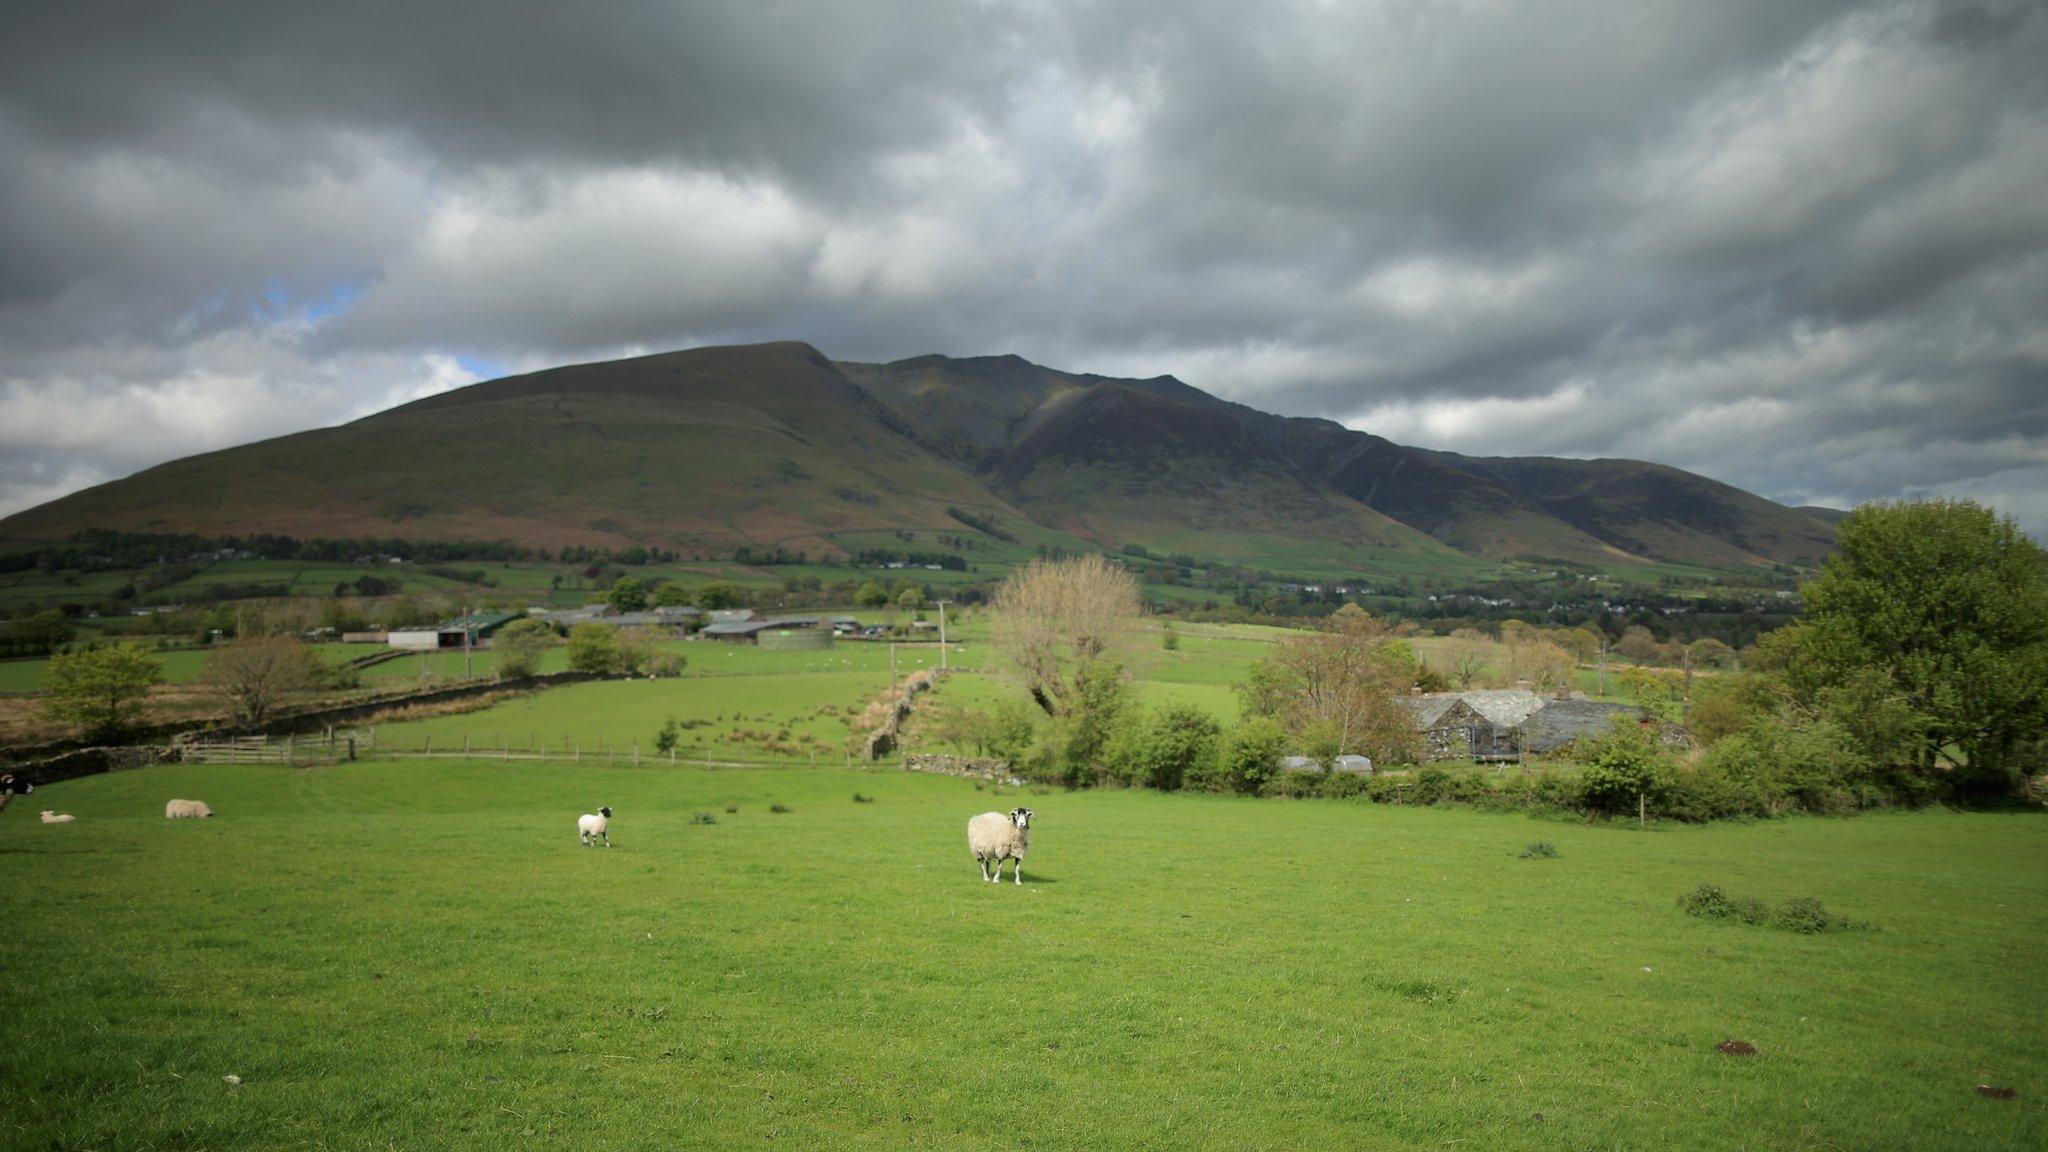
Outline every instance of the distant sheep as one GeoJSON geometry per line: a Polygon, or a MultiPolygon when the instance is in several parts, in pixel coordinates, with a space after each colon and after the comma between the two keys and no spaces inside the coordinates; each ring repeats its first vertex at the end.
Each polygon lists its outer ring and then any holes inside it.
{"type": "Polygon", "coordinates": [[[41,822],[45,824],[64,824],[74,822],[75,816],[68,814],[57,814],[50,810],[43,810],[40,814],[41,822]]]}
{"type": "Polygon", "coordinates": [[[1029,823],[1033,815],[1031,810],[1019,807],[1008,813],[990,812],[973,817],[969,822],[968,835],[970,850],[980,866],[985,881],[999,883],[1004,860],[1013,861],[1013,880],[1021,885],[1021,862],[1029,847],[1029,823]],[[994,873],[990,874],[990,862],[994,864],[994,873]]]}
{"type": "Polygon", "coordinates": [[[197,818],[208,818],[215,815],[204,801],[173,799],[167,802],[165,809],[165,818],[170,819],[197,818]]]}
{"type": "Polygon", "coordinates": [[[604,847],[609,847],[608,830],[609,820],[612,815],[612,810],[606,806],[600,808],[597,814],[584,814],[579,819],[578,825],[580,842],[585,845],[592,845],[601,840],[604,847]]]}

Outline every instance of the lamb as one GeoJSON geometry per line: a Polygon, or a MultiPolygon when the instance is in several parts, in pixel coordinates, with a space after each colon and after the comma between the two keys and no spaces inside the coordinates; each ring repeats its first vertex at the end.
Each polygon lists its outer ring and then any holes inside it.
{"type": "Polygon", "coordinates": [[[609,847],[608,826],[613,811],[607,806],[599,808],[598,813],[581,815],[578,824],[580,842],[585,845],[594,845],[601,839],[604,847],[609,847]]]}
{"type": "Polygon", "coordinates": [[[204,801],[173,799],[167,802],[164,815],[168,819],[195,818],[208,818],[215,815],[204,801]]]}
{"type": "Polygon", "coordinates": [[[40,814],[41,822],[45,824],[66,824],[74,821],[76,817],[70,814],[57,814],[50,810],[43,810],[40,814]]]}
{"type": "Polygon", "coordinates": [[[1029,847],[1029,823],[1033,813],[1028,809],[1019,807],[1008,813],[989,812],[971,818],[968,825],[968,835],[970,850],[980,866],[985,881],[1000,883],[1003,860],[1013,860],[1013,881],[1021,886],[1021,862],[1029,847]],[[994,874],[990,875],[989,864],[994,861],[994,874]]]}

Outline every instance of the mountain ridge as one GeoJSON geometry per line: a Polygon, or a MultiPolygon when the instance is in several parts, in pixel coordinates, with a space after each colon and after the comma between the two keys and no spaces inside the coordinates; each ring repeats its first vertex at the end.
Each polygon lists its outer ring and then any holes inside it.
{"type": "Polygon", "coordinates": [[[1214,396],[1168,375],[1133,380],[1061,371],[1013,355],[958,358],[930,355],[883,363],[835,362],[807,343],[785,342],[694,349],[542,370],[457,388],[346,423],[175,460],[0,519],[0,542],[60,541],[85,528],[202,533],[505,540],[533,547],[648,545],[704,554],[764,544],[841,555],[876,533],[967,531],[960,508],[1024,529],[1040,547],[1152,545],[1242,564],[1279,554],[1323,570],[1535,559],[1602,565],[1669,563],[1729,568],[1816,563],[1833,542],[1826,519],[1666,465],[1640,461],[1468,456],[1406,446],[1320,418],[1280,416],[1214,396]]]}

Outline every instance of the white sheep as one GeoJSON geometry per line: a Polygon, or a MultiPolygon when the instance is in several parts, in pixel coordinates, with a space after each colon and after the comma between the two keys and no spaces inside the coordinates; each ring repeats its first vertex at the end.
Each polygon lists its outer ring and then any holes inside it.
{"type": "Polygon", "coordinates": [[[585,845],[593,845],[601,839],[604,847],[609,847],[608,826],[613,811],[607,806],[603,806],[596,814],[584,814],[579,819],[578,825],[580,842],[585,845]]]}
{"type": "Polygon", "coordinates": [[[970,850],[980,866],[985,881],[1000,883],[1003,860],[1013,860],[1013,880],[1021,885],[1021,862],[1029,847],[1029,823],[1033,813],[1028,809],[1019,807],[1008,813],[988,812],[971,818],[968,825],[968,835],[970,850]],[[994,874],[990,875],[990,861],[994,862],[994,874]]]}
{"type": "Polygon", "coordinates": [[[70,814],[57,814],[50,810],[43,810],[40,814],[41,822],[45,824],[63,824],[73,822],[76,817],[70,814]]]}
{"type": "Polygon", "coordinates": [[[215,815],[204,801],[173,799],[167,802],[164,815],[168,819],[195,818],[208,818],[215,815]]]}

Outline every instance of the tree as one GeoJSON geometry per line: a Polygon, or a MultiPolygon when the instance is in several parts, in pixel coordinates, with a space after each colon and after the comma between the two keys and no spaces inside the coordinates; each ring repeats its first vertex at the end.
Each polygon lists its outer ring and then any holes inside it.
{"type": "Polygon", "coordinates": [[[586,622],[575,626],[570,632],[567,641],[568,657],[571,668],[580,671],[598,673],[611,673],[619,668],[621,657],[620,638],[615,627],[593,622],[586,622]]]}
{"type": "Polygon", "coordinates": [[[732,609],[741,605],[743,598],[738,588],[729,582],[721,581],[714,581],[705,584],[698,589],[696,597],[697,607],[706,611],[732,609]]]}
{"type": "Polygon", "coordinates": [[[536,673],[547,649],[555,646],[556,638],[551,627],[542,620],[530,617],[508,623],[491,638],[491,649],[494,653],[496,674],[501,678],[516,678],[530,676],[536,673]]]}
{"type": "Polygon", "coordinates": [[[906,586],[900,590],[895,598],[895,603],[898,609],[905,612],[916,612],[923,606],[924,599],[919,589],[911,586],[906,586]]]}
{"type": "Polygon", "coordinates": [[[1132,708],[1130,691],[1122,665],[1104,658],[1082,662],[1074,671],[1070,706],[1063,719],[1066,726],[1063,753],[1066,783],[1079,785],[1097,780],[1104,774],[1106,750],[1126,723],[1132,708]]]}
{"type": "Polygon", "coordinates": [[[1641,664],[1655,663],[1663,654],[1663,648],[1648,629],[1640,625],[1631,625],[1625,629],[1621,637],[1613,646],[1613,651],[1641,664]]]}
{"type": "Polygon", "coordinates": [[[1560,630],[1554,634],[1555,641],[1573,656],[1575,661],[1581,664],[1591,663],[1598,658],[1605,644],[1605,639],[1587,627],[1560,630]]]}
{"type": "Polygon", "coordinates": [[[1216,757],[1198,782],[1210,790],[1257,794],[1277,770],[1280,758],[1286,753],[1289,738],[1278,722],[1269,717],[1254,717],[1236,725],[1222,740],[1216,757]]]}
{"type": "Polygon", "coordinates": [[[1615,721],[1610,732],[1589,743],[1582,780],[1587,800],[1597,808],[1612,811],[1639,804],[1654,792],[1663,774],[1664,764],[1655,742],[1654,734],[1639,723],[1622,718],[1615,721]]]}
{"type": "Polygon", "coordinates": [[[870,609],[883,607],[889,603],[888,593],[876,582],[870,581],[863,584],[856,593],[855,600],[857,606],[870,609]]]}
{"type": "Polygon", "coordinates": [[[209,653],[201,679],[214,695],[228,706],[239,723],[252,726],[266,721],[285,700],[316,688],[324,671],[315,653],[295,638],[286,636],[251,636],[217,647],[209,653]]]}
{"type": "Polygon", "coordinates": [[[652,595],[652,604],[657,607],[679,607],[691,604],[693,597],[687,588],[675,580],[665,580],[656,587],[652,595]]]}
{"type": "Polygon", "coordinates": [[[1046,714],[1059,718],[1072,710],[1075,685],[1069,676],[1076,669],[1105,660],[1126,648],[1141,613],[1137,582],[1128,571],[1097,554],[1057,559],[1041,559],[1013,572],[1000,588],[994,601],[996,642],[1003,655],[1022,678],[1027,692],[1046,714]]]}
{"type": "Polygon", "coordinates": [[[1576,676],[1576,665],[1570,654],[1561,647],[1546,640],[1533,639],[1510,648],[1509,656],[1510,676],[1517,681],[1527,680],[1536,691],[1548,694],[1570,687],[1576,676]]]}
{"type": "Polygon", "coordinates": [[[1492,655],[1491,645],[1477,632],[1471,629],[1457,629],[1442,647],[1447,673],[1460,690],[1469,690],[1484,673],[1492,655]]]}
{"type": "Polygon", "coordinates": [[[1111,773],[1129,784],[1169,791],[1179,789],[1202,765],[1214,759],[1222,728],[1204,709],[1178,704],[1159,713],[1146,722],[1129,724],[1114,742],[1108,755],[1111,773]]]}
{"type": "Polygon", "coordinates": [[[1889,696],[1912,721],[1893,757],[1926,772],[1944,761],[1981,785],[1999,787],[2024,754],[2048,746],[2048,555],[2005,517],[1970,500],[1865,504],[1837,525],[1837,550],[1802,589],[1805,620],[1770,638],[1784,647],[1784,676],[1795,698],[1806,705],[1835,710],[1845,729],[1863,725],[1862,716],[1841,713],[1839,705],[1855,698],[1864,708],[1889,696]]]}
{"type": "Polygon", "coordinates": [[[644,611],[648,604],[648,589],[644,582],[634,577],[622,577],[614,583],[606,599],[611,607],[621,613],[631,613],[644,611]]]}
{"type": "Polygon", "coordinates": [[[1254,667],[1241,691],[1246,715],[1274,717],[1287,731],[1299,734],[1315,729],[1333,749],[1331,755],[1360,752],[1386,763],[1408,759],[1414,738],[1412,714],[1397,700],[1414,680],[1416,665],[1411,647],[1386,625],[1351,604],[1330,615],[1316,632],[1294,636],[1276,645],[1271,655],[1254,667]]]}
{"type": "Polygon", "coordinates": [[[45,684],[45,715],[76,724],[96,739],[117,735],[135,720],[149,688],[164,681],[160,663],[139,644],[125,643],[52,657],[45,684]]]}
{"type": "Polygon", "coordinates": [[[1690,657],[1695,666],[1713,668],[1726,668],[1734,666],[1737,659],[1735,651],[1727,644],[1710,636],[1693,642],[1689,647],[1690,657]]]}

